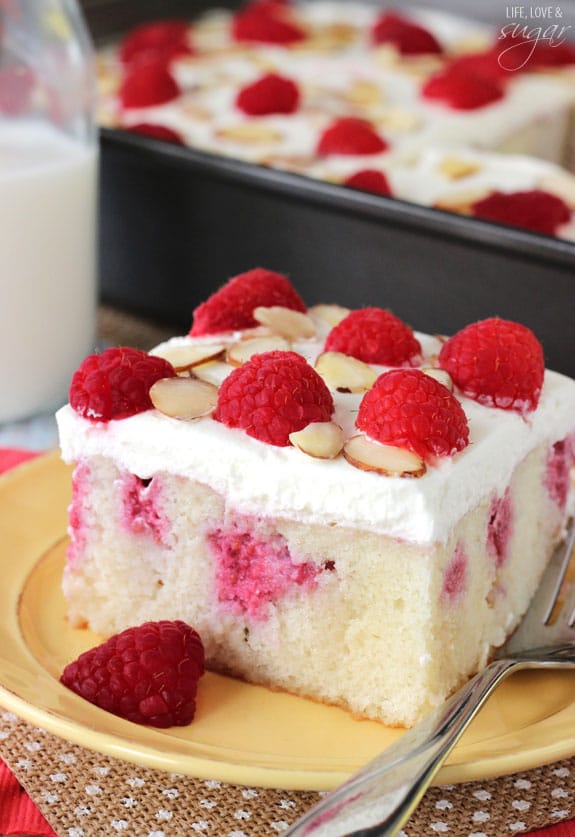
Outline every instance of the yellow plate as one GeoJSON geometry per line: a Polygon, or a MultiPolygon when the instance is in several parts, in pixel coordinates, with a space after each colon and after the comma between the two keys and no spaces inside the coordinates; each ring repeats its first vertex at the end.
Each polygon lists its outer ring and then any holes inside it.
{"type": "MultiPolygon", "coordinates": [[[[100,639],[89,631],[73,629],[67,624],[60,582],[66,547],[67,506],[70,498],[70,470],[53,453],[28,463],[0,479],[0,704],[28,721],[70,741],[105,754],[145,766],[234,783],[290,789],[325,790],[336,786],[401,734],[376,722],[356,720],[341,710],[209,673],[200,681],[197,716],[189,727],[158,730],[128,723],[89,704],[59,684],[58,677],[66,663],[100,639]]],[[[501,686],[468,731],[437,778],[438,784],[469,781],[530,768],[575,754],[575,673],[522,673],[501,686]]]]}

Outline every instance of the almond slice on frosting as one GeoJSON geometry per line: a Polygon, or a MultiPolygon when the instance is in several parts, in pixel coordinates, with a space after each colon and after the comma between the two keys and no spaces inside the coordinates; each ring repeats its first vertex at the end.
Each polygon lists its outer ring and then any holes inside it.
{"type": "Polygon", "coordinates": [[[308,309],[308,315],[325,323],[333,328],[337,325],[350,313],[350,309],[336,304],[328,304],[320,303],[308,309]]]}
{"type": "Polygon", "coordinates": [[[220,128],[216,132],[216,136],[220,138],[242,143],[250,144],[255,143],[279,143],[282,139],[282,133],[277,129],[271,126],[258,123],[244,122],[220,128]]]}
{"type": "Polygon", "coordinates": [[[301,430],[290,434],[289,439],[293,445],[306,454],[315,458],[324,459],[332,459],[338,456],[344,445],[344,436],[342,428],[334,422],[312,422],[301,430]]]}
{"type": "Polygon", "coordinates": [[[456,180],[463,179],[477,173],[481,170],[481,164],[475,161],[454,155],[450,155],[443,158],[438,168],[441,173],[452,180],[456,180]]]}
{"type": "Polygon", "coordinates": [[[187,371],[202,364],[219,359],[225,353],[225,345],[220,343],[212,344],[193,344],[177,346],[167,346],[157,351],[154,349],[154,355],[161,357],[168,361],[174,368],[177,373],[187,371]]]}
{"type": "Polygon", "coordinates": [[[226,361],[233,366],[240,366],[251,358],[253,355],[271,351],[288,351],[290,347],[289,341],[278,335],[271,335],[242,340],[233,344],[228,350],[226,356],[226,361]]]}
{"type": "Polygon", "coordinates": [[[454,386],[451,376],[446,370],[436,367],[422,367],[420,371],[436,380],[447,388],[451,392],[453,392],[454,386]]]}
{"type": "Polygon", "coordinates": [[[319,355],[315,363],[315,370],[323,379],[329,388],[337,391],[353,393],[365,392],[371,388],[377,379],[378,375],[369,365],[358,359],[342,353],[332,351],[328,351],[319,355]]]}
{"type": "Polygon", "coordinates": [[[150,396],[153,406],[164,414],[170,417],[185,420],[200,418],[210,414],[216,406],[218,395],[218,388],[214,385],[196,378],[173,377],[161,379],[155,382],[150,389],[150,396]]]}
{"type": "Polygon", "coordinates": [[[377,443],[372,441],[361,435],[357,435],[350,438],[344,445],[343,454],[346,460],[355,467],[361,470],[374,472],[387,476],[393,476],[407,478],[417,478],[423,476],[426,471],[426,465],[418,455],[406,449],[377,443]]]}
{"type": "Polygon", "coordinates": [[[462,214],[471,214],[473,206],[475,203],[487,197],[492,192],[486,188],[481,189],[460,191],[447,195],[441,196],[432,204],[435,208],[462,214]]]}
{"type": "Polygon", "coordinates": [[[290,340],[313,338],[316,334],[316,327],[311,318],[306,314],[281,306],[261,307],[254,308],[253,315],[257,322],[268,327],[276,334],[290,340]]]}

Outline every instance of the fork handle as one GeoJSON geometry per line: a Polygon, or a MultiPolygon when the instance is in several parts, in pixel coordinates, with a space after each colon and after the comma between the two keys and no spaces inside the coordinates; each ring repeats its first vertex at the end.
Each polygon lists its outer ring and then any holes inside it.
{"type": "Polygon", "coordinates": [[[411,729],[339,788],[332,792],[306,814],[285,833],[287,837],[371,837],[377,835],[395,835],[410,817],[437,772],[471,721],[497,685],[515,669],[525,667],[525,661],[503,659],[494,661],[474,677],[445,704],[411,729]]]}

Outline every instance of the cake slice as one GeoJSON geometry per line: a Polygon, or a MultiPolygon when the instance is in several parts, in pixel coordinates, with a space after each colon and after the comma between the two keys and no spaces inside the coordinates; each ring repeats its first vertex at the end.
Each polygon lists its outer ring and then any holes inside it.
{"type": "Polygon", "coordinates": [[[191,335],[166,342],[148,356],[114,348],[85,362],[72,381],[71,403],[57,413],[63,458],[75,464],[68,558],[63,581],[71,623],[108,635],[149,620],[180,619],[194,626],[204,642],[207,667],[247,680],[340,706],[356,715],[407,727],[438,704],[487,661],[520,621],[575,503],[570,474],[575,448],[575,382],[543,368],[541,348],[528,328],[494,318],[470,326],[448,340],[416,333],[388,312],[373,307],[351,312],[331,304],[305,309],[298,295],[286,292],[286,279],[265,271],[253,271],[232,280],[197,310],[191,335]],[[479,368],[469,361],[470,350],[484,359],[479,368]]]}

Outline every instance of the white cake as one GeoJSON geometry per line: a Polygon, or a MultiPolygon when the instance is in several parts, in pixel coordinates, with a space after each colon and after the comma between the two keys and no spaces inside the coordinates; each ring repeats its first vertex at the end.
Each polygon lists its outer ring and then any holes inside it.
{"type": "MultiPolygon", "coordinates": [[[[266,331],[265,341],[287,340],[287,347],[318,366],[334,400],[335,411],[329,425],[343,429],[339,445],[318,448],[318,436],[281,445],[267,443],[206,414],[192,421],[172,417],[168,399],[156,398],[157,407],[126,418],[101,421],[81,416],[68,404],[58,414],[63,459],[76,465],[70,520],[71,544],[63,583],[71,621],[107,635],[150,619],[182,619],[196,628],[205,644],[207,666],[251,681],[344,707],[357,716],[374,718],[393,725],[410,725],[441,702],[470,675],[481,668],[514,629],[532,597],[549,556],[562,535],[575,501],[568,476],[575,449],[575,381],[546,370],[537,407],[526,412],[487,406],[454,390],[469,427],[469,442],[452,455],[426,457],[419,472],[412,465],[414,452],[393,448],[407,463],[384,472],[368,472],[369,456],[352,454],[349,439],[358,436],[387,456],[391,448],[362,435],[355,425],[360,404],[384,366],[360,363],[347,383],[349,357],[338,352],[335,366],[325,366],[324,342],[330,327],[346,313],[330,305],[297,315],[286,331],[282,318],[266,331]],[[316,333],[304,338],[296,335],[303,322],[316,333]]],[[[177,352],[192,345],[210,356],[210,346],[231,351],[232,366],[220,358],[185,370],[178,385],[218,384],[254,360],[238,365],[238,347],[248,356],[253,329],[173,339],[153,352],[176,361],[177,352]]],[[[442,343],[438,338],[417,334],[422,354],[409,363],[424,369],[435,368],[442,343]]],[[[449,377],[435,369],[432,373],[449,385],[449,377]]]]}

